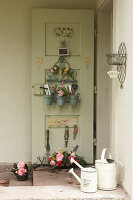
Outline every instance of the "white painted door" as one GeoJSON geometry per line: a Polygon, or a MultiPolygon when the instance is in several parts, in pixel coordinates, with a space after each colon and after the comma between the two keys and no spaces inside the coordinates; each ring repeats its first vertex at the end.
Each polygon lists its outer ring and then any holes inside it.
{"type": "Polygon", "coordinates": [[[93,163],[93,93],[94,49],[94,16],[93,11],[73,10],[60,10],[38,9],[34,9],[32,12],[32,161],[36,162],[37,156],[43,156],[46,152],[46,129],[49,129],[50,154],[61,148],[70,152],[75,145],[79,145],[77,153],[85,158],[88,163],[93,163]],[[71,54],[66,58],[72,68],[76,70],[77,74],[78,87],[78,91],[80,94],[80,101],[77,106],[73,107],[68,103],[63,106],[59,106],[55,104],[46,106],[44,96],[39,95],[43,91],[38,88],[47,82],[47,70],[53,67],[53,65],[58,61],[58,49],[60,46],[60,42],[53,32],[55,27],[70,27],[74,30],[70,39],[66,40],[66,44],[71,54]],[[52,126],[50,125],[52,120],[57,122],[62,120],[69,121],[69,139],[67,149],[64,145],[64,134],[65,130],[64,125],[57,127],[52,124],[52,126]],[[74,141],[73,137],[73,125],[77,123],[78,129],[77,137],[74,141]]]}

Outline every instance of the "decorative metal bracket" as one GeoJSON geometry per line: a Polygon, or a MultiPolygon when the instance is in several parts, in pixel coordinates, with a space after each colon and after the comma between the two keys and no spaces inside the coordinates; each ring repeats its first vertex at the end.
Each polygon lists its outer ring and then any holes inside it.
{"type": "Polygon", "coordinates": [[[119,47],[118,52],[117,54],[109,54],[105,55],[107,56],[107,61],[109,65],[117,66],[117,70],[112,69],[111,71],[107,72],[109,74],[110,78],[116,78],[118,75],[118,79],[120,83],[120,88],[123,89],[123,84],[125,80],[126,76],[126,69],[127,53],[126,46],[124,42],[122,42],[119,47]]]}
{"type": "Polygon", "coordinates": [[[77,73],[76,70],[72,69],[66,58],[66,56],[60,56],[58,60],[51,69],[47,71],[48,78],[47,81],[49,82],[76,82],[75,80],[76,80],[77,73]]]}

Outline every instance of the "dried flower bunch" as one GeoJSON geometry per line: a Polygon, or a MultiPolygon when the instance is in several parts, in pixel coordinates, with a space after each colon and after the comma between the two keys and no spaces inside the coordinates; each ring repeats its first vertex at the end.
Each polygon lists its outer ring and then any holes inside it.
{"type": "Polygon", "coordinates": [[[73,29],[72,27],[58,27],[54,28],[54,33],[57,37],[70,38],[72,37],[73,29]]]}
{"type": "Polygon", "coordinates": [[[50,72],[54,75],[58,76],[58,75],[63,77],[67,75],[68,76],[72,78],[74,73],[72,69],[68,66],[64,67],[60,67],[56,65],[54,66],[50,69],[50,72]]]}

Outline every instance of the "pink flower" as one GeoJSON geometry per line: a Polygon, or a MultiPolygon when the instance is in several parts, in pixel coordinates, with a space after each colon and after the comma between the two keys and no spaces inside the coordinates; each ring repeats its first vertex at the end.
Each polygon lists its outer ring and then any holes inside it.
{"type": "Polygon", "coordinates": [[[55,162],[56,161],[52,160],[50,161],[50,165],[55,166],[55,162]]]}
{"type": "Polygon", "coordinates": [[[24,168],[20,168],[18,171],[18,173],[21,177],[25,172],[25,169],[24,168]]]}
{"type": "Polygon", "coordinates": [[[17,166],[19,168],[24,168],[25,164],[24,162],[19,162],[17,166]]]}
{"type": "Polygon", "coordinates": [[[54,70],[57,70],[57,67],[55,65],[54,70]]]}
{"type": "Polygon", "coordinates": [[[51,69],[51,73],[55,72],[53,71],[55,70],[51,69]]]}
{"type": "Polygon", "coordinates": [[[58,92],[58,96],[63,96],[64,94],[65,93],[61,90],[59,91],[58,92]]]}
{"type": "Polygon", "coordinates": [[[59,153],[58,153],[56,157],[57,157],[57,162],[61,162],[64,156],[65,155],[63,155],[59,153]]]}

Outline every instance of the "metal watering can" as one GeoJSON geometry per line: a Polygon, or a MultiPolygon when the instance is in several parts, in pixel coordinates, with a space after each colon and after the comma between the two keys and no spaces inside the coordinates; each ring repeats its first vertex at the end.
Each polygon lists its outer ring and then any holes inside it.
{"type": "Polygon", "coordinates": [[[75,163],[81,170],[81,178],[78,177],[75,173],[72,167],[69,171],[69,173],[72,173],[76,179],[77,179],[80,184],[80,188],[82,192],[90,193],[98,191],[97,190],[97,170],[94,168],[88,167],[90,168],[84,168],[77,162],[72,158],[71,159],[71,163],[75,163]]]}
{"type": "Polygon", "coordinates": [[[108,159],[105,159],[105,154],[107,150],[107,148],[106,148],[104,149],[103,149],[101,154],[101,158],[100,160],[96,160],[95,163],[95,167],[98,171],[98,189],[105,190],[113,190],[117,188],[117,165],[118,162],[121,166],[121,162],[117,161],[117,163],[112,159],[110,152],[108,150],[108,159]]]}

